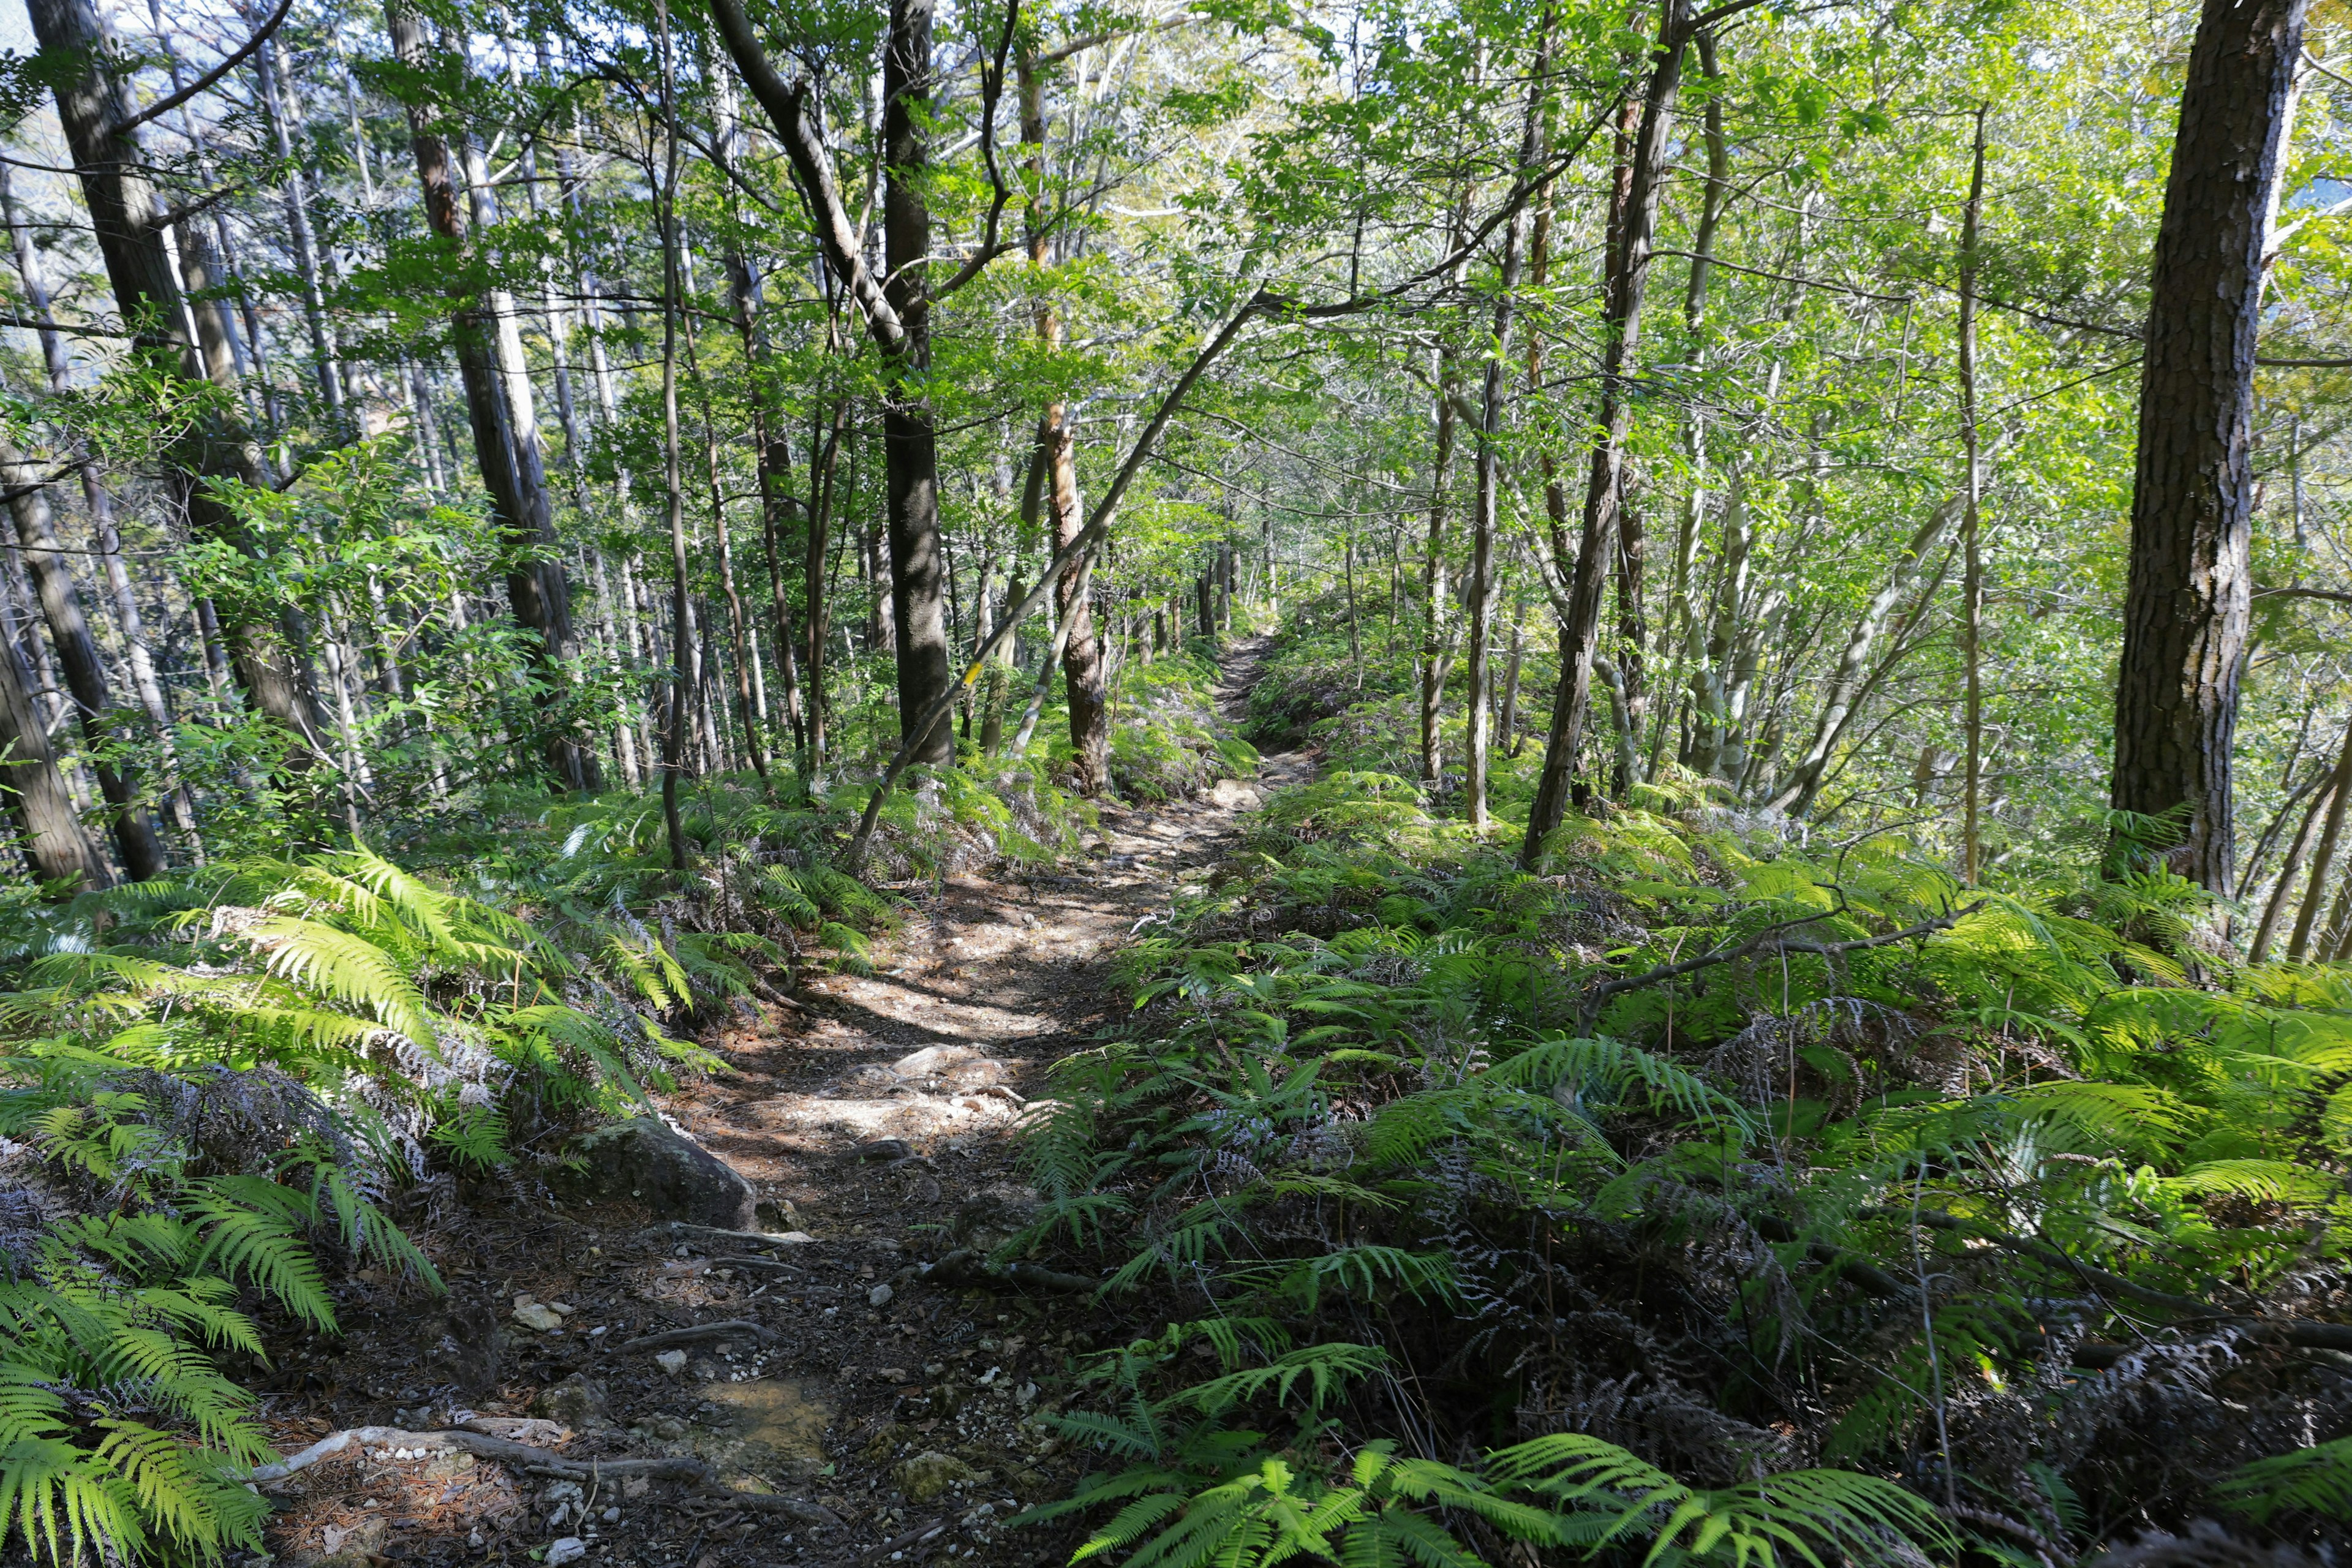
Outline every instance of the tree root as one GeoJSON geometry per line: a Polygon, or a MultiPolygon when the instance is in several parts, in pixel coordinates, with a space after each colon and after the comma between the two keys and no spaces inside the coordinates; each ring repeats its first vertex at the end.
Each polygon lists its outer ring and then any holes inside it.
{"type": "Polygon", "coordinates": [[[1021,1261],[1001,1266],[990,1263],[983,1255],[971,1248],[957,1248],[921,1268],[916,1278],[922,1281],[959,1288],[1003,1289],[1007,1287],[1072,1294],[1091,1292],[1099,1288],[1100,1281],[1021,1261]]]}

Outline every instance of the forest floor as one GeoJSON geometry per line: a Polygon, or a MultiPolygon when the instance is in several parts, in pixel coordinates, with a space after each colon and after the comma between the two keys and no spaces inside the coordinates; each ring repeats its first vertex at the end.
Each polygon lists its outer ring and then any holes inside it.
{"type": "MultiPolygon", "coordinates": [[[[363,1424],[425,1433],[463,1421],[544,1445],[564,1459],[697,1458],[730,1487],[816,1505],[790,1514],[645,1478],[581,1486],[455,1453],[360,1445],[272,1486],[271,1551],[294,1568],[488,1562],[742,1568],[771,1563],[1042,1563],[1066,1559],[1076,1527],[1002,1529],[1019,1508],[1063,1495],[1084,1466],[1038,1418],[1059,1405],[1076,1356],[1121,1332],[1080,1293],[952,1288],[916,1278],[921,1263],[964,1247],[983,1251],[1027,1217],[1011,1134],[1052,1065],[1118,1016],[1111,958],[1139,926],[1236,849],[1255,795],[1303,780],[1312,760],[1293,752],[1266,757],[1255,785],[1159,807],[1104,810],[1085,856],[1053,871],[960,876],[913,892],[910,918],[873,951],[873,974],[813,979],[800,1016],[766,1008],[705,1038],[732,1068],[662,1101],[666,1113],[754,1184],[770,1228],[814,1237],[772,1249],[677,1235],[612,1205],[558,1204],[510,1183],[444,1194],[412,1227],[452,1288],[441,1301],[363,1275],[339,1304],[344,1335],[280,1346],[264,1409],[282,1453],[363,1424]],[[637,1335],[730,1320],[759,1325],[737,1339],[688,1343],[683,1366],[616,1347],[637,1335]],[[513,1315],[524,1297],[558,1310],[562,1327],[538,1331],[513,1315]],[[470,1355],[479,1396],[457,1394],[454,1363],[470,1355]]],[[[1218,700],[1235,721],[1264,648],[1249,642],[1229,653],[1218,700]]]]}

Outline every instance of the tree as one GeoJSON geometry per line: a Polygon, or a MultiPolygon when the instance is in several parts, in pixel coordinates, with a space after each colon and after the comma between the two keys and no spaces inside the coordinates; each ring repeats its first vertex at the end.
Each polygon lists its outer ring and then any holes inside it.
{"type": "Polygon", "coordinates": [[[2200,885],[2225,896],[2234,890],[2232,760],[2250,599],[2253,373],[2265,245],[2308,0],[2206,0],[2189,58],[2156,251],[2143,364],[2122,657],[2117,677],[2111,803],[2118,811],[2181,818],[2175,868],[2200,885]]]}
{"type": "MultiPolygon", "coordinates": [[[[582,744],[562,710],[572,639],[569,584],[556,544],[538,432],[526,416],[528,391],[518,400],[509,384],[521,374],[517,350],[501,354],[501,339],[512,333],[512,304],[499,289],[462,292],[450,307],[451,339],[463,383],[477,462],[496,518],[513,548],[506,584],[515,619],[535,637],[533,665],[549,721],[541,749],[550,773],[566,788],[588,792],[603,787],[597,757],[582,744]]],[[[421,100],[408,106],[411,142],[430,231],[450,247],[461,289],[472,289],[467,272],[479,264],[467,210],[459,205],[458,177],[438,119],[421,100]]],[[[385,13],[393,45],[400,62],[420,76],[431,68],[431,47],[422,18],[395,7],[385,13]]]]}

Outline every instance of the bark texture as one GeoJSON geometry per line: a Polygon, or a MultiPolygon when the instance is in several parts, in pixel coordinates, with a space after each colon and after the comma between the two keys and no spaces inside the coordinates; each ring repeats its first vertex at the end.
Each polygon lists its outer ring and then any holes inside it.
{"type": "Polygon", "coordinates": [[[2281,159],[2288,98],[2309,0],[2206,0],[2190,57],[2156,254],[2142,382],[2111,805],[2146,816],[2179,813],[2180,842],[2171,859],[2179,873],[2224,896],[2233,891],[2231,752],[2248,622],[2250,526],[2253,500],[2250,435],[2265,221],[2281,159]]]}
{"type": "MultiPolygon", "coordinates": [[[[451,307],[452,346],[460,372],[478,468],[498,523],[519,550],[506,581],[516,622],[535,636],[534,659],[542,709],[559,709],[569,679],[563,666],[573,642],[567,579],[557,549],[537,432],[520,424],[500,363],[499,339],[513,324],[494,299],[460,297],[451,307]]],[[[462,255],[470,248],[471,236],[449,145],[427,108],[412,104],[407,114],[428,226],[462,255]]],[[[590,792],[601,787],[601,771],[595,754],[581,743],[557,712],[551,711],[541,751],[547,766],[562,788],[590,792]]],[[[395,53],[404,64],[421,71],[432,68],[430,48],[424,23],[414,15],[392,9],[386,18],[395,53]]]]}

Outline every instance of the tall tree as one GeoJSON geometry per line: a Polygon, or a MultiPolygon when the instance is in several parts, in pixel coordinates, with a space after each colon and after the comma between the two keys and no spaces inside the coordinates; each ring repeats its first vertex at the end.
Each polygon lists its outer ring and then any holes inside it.
{"type": "MultiPolygon", "coordinates": [[[[566,666],[572,639],[567,574],[558,552],[537,431],[521,424],[500,358],[499,338],[513,330],[511,314],[490,290],[462,292],[450,305],[452,347],[460,370],[478,464],[496,521],[514,549],[506,582],[515,620],[533,636],[532,659],[549,723],[541,743],[544,763],[561,786],[589,792],[601,787],[601,766],[561,711],[570,677],[566,666]]],[[[475,260],[475,242],[441,118],[420,98],[406,108],[427,224],[460,263],[475,260]]],[[[433,68],[432,47],[422,18],[394,6],[385,14],[394,50],[402,64],[420,78],[433,68]]]]}
{"type": "MultiPolygon", "coordinates": [[[[283,4],[256,36],[211,71],[142,111],[133,112],[116,52],[91,0],[28,0],[28,14],[42,52],[50,61],[55,99],[100,253],[122,318],[150,336],[168,372],[186,383],[213,382],[234,395],[238,377],[230,329],[217,298],[181,286],[166,239],[173,216],[149,178],[152,164],[140,145],[138,128],[193,97],[250,57],[287,15],[283,4]]],[[[308,670],[308,628],[298,608],[282,605],[276,614],[225,600],[220,607],[236,678],[257,708],[288,733],[287,766],[298,772],[325,752],[308,670]]],[[[215,402],[173,444],[172,459],[191,528],[200,537],[250,548],[246,531],[212,481],[224,480],[257,487],[263,481],[260,450],[230,414],[234,397],[215,402]]],[[[212,284],[199,251],[183,256],[194,283],[212,284]]]]}
{"type": "Polygon", "coordinates": [[[2121,811],[2182,817],[2176,869],[2223,896],[2234,890],[2232,752],[2250,600],[2253,377],[2264,247],[2308,0],[2206,0],[2189,58],[2156,251],[2143,363],[2123,651],[2117,679],[2111,804],[2121,811]]]}
{"type": "MultiPolygon", "coordinates": [[[[1078,787],[1085,795],[1098,795],[1108,786],[1109,742],[1104,663],[1084,580],[1066,574],[1057,588],[1056,611],[1063,624],[1063,663],[1066,700],[1078,787]]],[[[1066,402],[1057,395],[1049,398],[1038,421],[1031,499],[1041,495],[1055,551],[1068,547],[1084,525],[1077,483],[1074,433],[1066,402]]],[[[1052,231],[1046,205],[1045,121],[1041,59],[1024,40],[1017,51],[1016,76],[1023,148],[1028,258],[1034,269],[1043,269],[1048,259],[1052,231]]],[[[1033,308],[1033,327],[1042,350],[1050,355],[1060,348],[1064,327],[1051,294],[1041,283],[1033,308]]],[[[1033,505],[1024,521],[1034,532],[1038,519],[1033,505]]]]}

